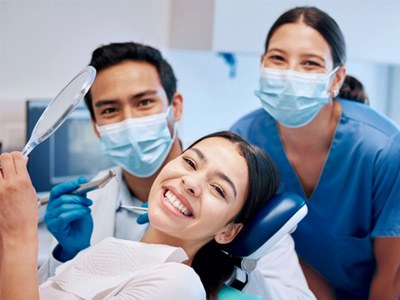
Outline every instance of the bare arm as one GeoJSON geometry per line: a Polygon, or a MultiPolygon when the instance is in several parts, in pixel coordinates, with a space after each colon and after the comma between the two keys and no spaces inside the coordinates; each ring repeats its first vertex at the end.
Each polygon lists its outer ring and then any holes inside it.
{"type": "Polygon", "coordinates": [[[400,296],[400,237],[381,237],[374,239],[374,251],[377,265],[370,289],[370,299],[373,300],[385,299],[390,300],[398,300],[400,296]]]}
{"type": "Polygon", "coordinates": [[[304,261],[300,258],[300,264],[302,268],[308,284],[312,292],[313,292],[317,299],[331,300],[335,300],[334,292],[333,290],[327,281],[316,271],[304,261]]]}
{"type": "Polygon", "coordinates": [[[17,152],[0,154],[0,161],[1,166],[0,175],[0,244],[1,248],[0,253],[0,299],[8,300],[9,299],[17,300],[24,299],[39,299],[38,292],[37,267],[38,239],[37,231],[38,209],[35,191],[31,183],[26,167],[25,161],[21,153],[17,152]]]}

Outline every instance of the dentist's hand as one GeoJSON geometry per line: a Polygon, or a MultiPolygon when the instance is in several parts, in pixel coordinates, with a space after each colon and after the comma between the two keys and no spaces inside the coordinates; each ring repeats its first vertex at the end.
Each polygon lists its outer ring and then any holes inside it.
{"type": "Polygon", "coordinates": [[[64,262],[70,260],[80,251],[90,246],[90,240],[93,229],[93,220],[91,215],[91,211],[89,207],[92,203],[91,199],[86,198],[86,194],[76,195],[70,193],[75,190],[82,184],[87,182],[86,178],[81,177],[76,180],[60,184],[54,187],[51,191],[49,201],[47,206],[44,220],[48,229],[53,235],[59,243],[55,248],[52,255],[58,260],[64,262]]]}
{"type": "MultiPolygon", "coordinates": [[[[136,221],[139,224],[144,224],[149,222],[148,214],[147,212],[143,214],[138,217],[136,221]]],[[[148,208],[148,202],[144,202],[141,206],[142,207],[148,208]]]]}

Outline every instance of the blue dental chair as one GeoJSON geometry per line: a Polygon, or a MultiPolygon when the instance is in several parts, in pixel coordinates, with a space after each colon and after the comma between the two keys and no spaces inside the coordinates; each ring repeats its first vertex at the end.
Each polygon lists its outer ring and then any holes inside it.
{"type": "Polygon", "coordinates": [[[218,300],[253,300],[262,298],[245,294],[241,290],[247,283],[248,274],[255,269],[258,260],[263,256],[281,239],[288,233],[293,232],[296,228],[298,223],[304,218],[307,213],[307,208],[305,199],[294,193],[287,192],[275,195],[266,205],[263,209],[259,211],[249,224],[242,230],[232,243],[224,246],[223,251],[239,260],[236,269],[236,275],[228,284],[223,286],[218,294],[218,300]]]}

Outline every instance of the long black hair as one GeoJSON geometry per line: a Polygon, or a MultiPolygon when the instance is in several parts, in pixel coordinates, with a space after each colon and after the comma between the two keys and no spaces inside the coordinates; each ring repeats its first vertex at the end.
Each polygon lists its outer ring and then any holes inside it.
{"type": "MultiPolygon", "coordinates": [[[[245,226],[257,211],[261,209],[276,192],[279,181],[278,171],[275,165],[271,159],[264,151],[257,147],[250,144],[239,136],[232,132],[228,131],[219,131],[205,136],[193,143],[188,149],[189,149],[201,141],[210,138],[217,137],[225,139],[236,145],[239,154],[245,158],[247,164],[248,180],[244,204],[240,211],[232,220],[233,223],[241,223],[245,226]]],[[[193,260],[192,267],[200,277],[207,294],[207,299],[215,299],[218,291],[224,282],[232,275],[234,268],[234,259],[221,251],[221,246],[214,239],[200,249],[195,256],[193,260]]]]}
{"type": "Polygon", "coordinates": [[[268,52],[269,43],[271,38],[276,31],[278,29],[285,24],[301,22],[311,27],[320,33],[329,45],[331,50],[334,68],[344,64],[346,60],[346,49],[345,40],[342,32],[335,20],[323,11],[315,7],[302,6],[304,7],[297,7],[289,10],[282,14],[273,24],[267,36],[265,44],[265,52],[268,52]]]}

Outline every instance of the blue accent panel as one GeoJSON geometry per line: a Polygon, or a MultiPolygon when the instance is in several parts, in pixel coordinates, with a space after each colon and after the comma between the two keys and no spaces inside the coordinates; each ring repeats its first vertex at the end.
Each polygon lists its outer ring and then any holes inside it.
{"type": "Polygon", "coordinates": [[[249,295],[245,293],[226,285],[223,285],[221,289],[219,291],[217,296],[217,300],[262,300],[262,298],[258,296],[249,295]]]}
{"type": "Polygon", "coordinates": [[[285,193],[275,195],[253,218],[250,222],[239,234],[232,243],[224,246],[223,250],[237,257],[244,257],[248,256],[254,252],[259,248],[275,234],[290,218],[306,204],[304,199],[295,193],[285,192],[285,193]]]}

